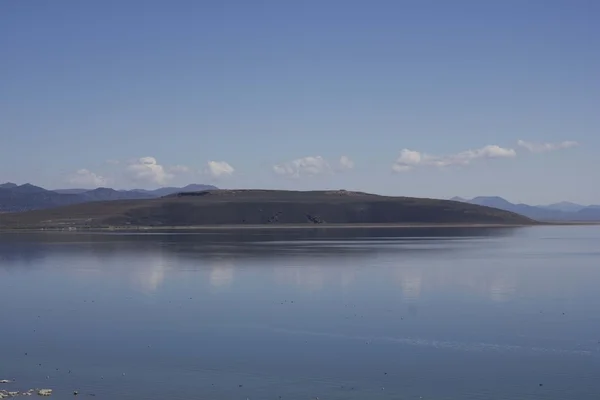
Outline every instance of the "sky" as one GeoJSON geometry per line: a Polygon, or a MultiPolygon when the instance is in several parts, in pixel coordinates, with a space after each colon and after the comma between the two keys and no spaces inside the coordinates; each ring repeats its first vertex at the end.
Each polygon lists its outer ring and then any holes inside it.
{"type": "Polygon", "coordinates": [[[600,205],[600,186],[598,182],[600,138],[600,2],[593,0],[505,0],[501,1],[367,0],[180,0],[0,1],[0,182],[31,183],[51,189],[83,187],[150,188],[208,182],[222,188],[325,189],[357,190],[389,195],[446,198],[457,196],[499,195],[511,201],[542,204],[565,200],[600,205]]]}

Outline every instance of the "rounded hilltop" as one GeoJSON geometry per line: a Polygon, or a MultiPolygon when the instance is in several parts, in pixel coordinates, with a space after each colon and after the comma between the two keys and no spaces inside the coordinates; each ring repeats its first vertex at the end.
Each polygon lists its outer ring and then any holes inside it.
{"type": "Polygon", "coordinates": [[[219,189],[174,194],[159,198],[150,199],[94,202],[50,209],[0,215],[0,228],[83,228],[130,227],[178,227],[280,225],[284,226],[329,225],[392,225],[445,224],[532,225],[535,221],[517,214],[497,209],[453,201],[421,198],[383,196],[369,193],[341,190],[313,191],[297,191],[246,189],[227,190],[219,189]]]}
{"type": "Polygon", "coordinates": [[[191,197],[214,196],[221,198],[262,198],[266,199],[273,198],[281,199],[288,198],[308,198],[319,195],[328,196],[356,196],[383,197],[378,195],[354,191],[349,191],[342,189],[338,190],[316,191],[303,191],[281,190],[255,189],[213,189],[193,192],[181,192],[166,196],[171,198],[176,197],[191,197]]]}

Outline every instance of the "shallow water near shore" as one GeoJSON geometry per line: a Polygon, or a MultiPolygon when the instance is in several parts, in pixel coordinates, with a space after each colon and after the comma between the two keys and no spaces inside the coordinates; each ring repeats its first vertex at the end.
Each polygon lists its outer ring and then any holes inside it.
{"type": "Polygon", "coordinates": [[[600,391],[600,226],[548,226],[516,228],[309,229],[265,231],[261,230],[160,233],[2,233],[0,237],[0,378],[15,381],[0,385],[0,390],[54,389],[52,399],[72,398],[76,389],[80,397],[106,399],[396,399],[598,399],[600,391]]]}

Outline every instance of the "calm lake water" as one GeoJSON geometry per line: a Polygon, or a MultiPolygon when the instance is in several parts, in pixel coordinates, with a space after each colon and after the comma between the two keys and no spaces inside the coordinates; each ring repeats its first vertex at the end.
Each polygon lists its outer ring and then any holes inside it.
{"type": "Polygon", "coordinates": [[[100,399],[410,399],[600,399],[600,227],[539,227],[512,229],[419,229],[252,231],[184,234],[0,234],[0,379],[15,379],[14,383],[0,385],[0,389],[52,388],[55,399],[73,398],[73,391],[100,399]]]}

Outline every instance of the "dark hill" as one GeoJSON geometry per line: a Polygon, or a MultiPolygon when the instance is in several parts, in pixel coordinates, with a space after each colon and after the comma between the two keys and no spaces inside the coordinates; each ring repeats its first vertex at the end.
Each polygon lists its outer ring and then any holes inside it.
{"type": "Polygon", "coordinates": [[[7,188],[9,189],[15,193],[22,194],[36,194],[46,192],[46,189],[27,183],[19,186],[14,186],[7,188]]]}
{"type": "Polygon", "coordinates": [[[161,188],[154,190],[115,190],[110,188],[84,189],[69,189],[49,190],[29,184],[19,185],[12,183],[0,184],[0,212],[17,212],[43,209],[97,201],[128,200],[133,200],[155,198],[175,193],[218,189],[210,185],[194,184],[181,188],[171,187],[161,188]]]}
{"type": "Polygon", "coordinates": [[[98,201],[130,200],[145,199],[152,198],[153,196],[144,193],[140,193],[132,191],[118,191],[111,188],[98,188],[96,189],[87,191],[79,194],[79,195],[85,202],[98,201]]]}
{"type": "Polygon", "coordinates": [[[214,190],[218,189],[217,187],[212,185],[196,184],[191,184],[182,188],[172,187],[165,187],[150,191],[137,189],[129,192],[135,192],[147,194],[151,195],[151,197],[161,197],[182,192],[196,192],[201,191],[214,190]]]}
{"type": "Polygon", "coordinates": [[[80,203],[81,199],[77,195],[67,194],[60,194],[45,190],[32,185],[20,185],[22,186],[0,188],[0,212],[13,211],[25,211],[40,208],[46,208],[55,207],[80,203]]]}
{"type": "Polygon", "coordinates": [[[528,218],[506,211],[454,201],[400,197],[388,197],[356,192],[338,191],[311,191],[217,190],[189,193],[183,193],[157,199],[101,202],[80,204],[52,209],[0,215],[0,228],[55,228],[64,227],[95,228],[112,226],[165,227],[178,227],[212,225],[297,224],[508,224],[519,225],[536,223],[528,218]]]}

